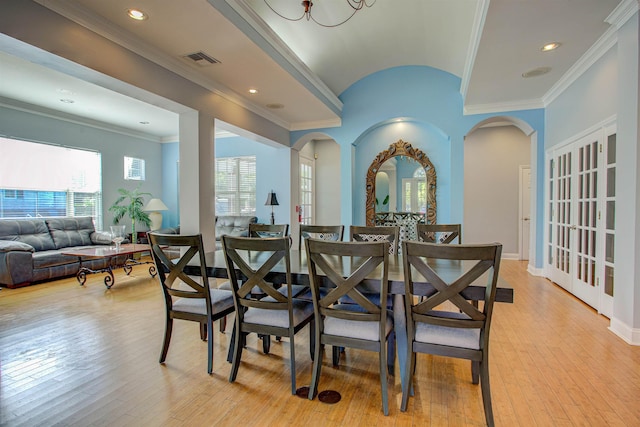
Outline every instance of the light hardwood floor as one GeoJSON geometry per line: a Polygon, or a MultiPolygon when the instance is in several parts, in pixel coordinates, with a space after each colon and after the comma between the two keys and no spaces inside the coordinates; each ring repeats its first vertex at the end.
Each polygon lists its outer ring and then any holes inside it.
{"type": "MultiPolygon", "coordinates": [[[[158,363],[164,328],[164,310],[160,288],[143,267],[136,267],[129,277],[118,271],[114,288],[106,290],[101,275],[91,275],[83,288],[72,278],[20,289],[0,291],[0,425],[13,426],[213,426],[251,425],[256,426],[358,426],[391,425],[473,426],[485,424],[479,387],[470,383],[470,369],[467,361],[419,355],[416,376],[416,392],[406,413],[399,412],[401,393],[399,376],[390,378],[390,416],[382,415],[376,354],[348,349],[338,369],[331,367],[329,351],[325,355],[319,390],[334,389],[342,393],[342,400],[334,406],[289,395],[288,342],[272,343],[270,355],[264,355],[254,335],[250,337],[235,384],[228,383],[230,365],[224,360],[231,334],[215,331],[214,375],[206,374],[206,343],[200,340],[196,323],[176,321],[166,364],[158,363]]],[[[491,382],[496,425],[504,426],[640,425],[640,348],[628,345],[607,330],[608,321],[549,281],[527,275],[525,263],[503,260],[501,276],[515,288],[515,304],[496,304],[491,341],[491,382]]],[[[296,336],[298,386],[307,385],[311,376],[307,330],[296,336]]]]}

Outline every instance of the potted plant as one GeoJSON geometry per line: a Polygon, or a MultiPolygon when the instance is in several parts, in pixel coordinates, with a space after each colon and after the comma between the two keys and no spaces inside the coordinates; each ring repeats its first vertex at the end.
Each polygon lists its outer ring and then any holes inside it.
{"type": "Polygon", "coordinates": [[[131,231],[132,241],[134,241],[136,235],[135,228],[136,221],[140,223],[145,224],[148,228],[151,224],[151,220],[148,214],[143,210],[144,204],[144,196],[152,196],[151,193],[140,191],[140,185],[133,190],[128,190],[122,188],[118,189],[119,197],[108,210],[114,213],[113,223],[117,225],[126,216],[131,219],[131,231]]]}

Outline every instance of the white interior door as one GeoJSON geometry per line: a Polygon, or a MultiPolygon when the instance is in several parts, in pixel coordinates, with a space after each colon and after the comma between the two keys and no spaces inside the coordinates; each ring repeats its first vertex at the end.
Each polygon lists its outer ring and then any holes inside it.
{"type": "Polygon", "coordinates": [[[531,171],[530,166],[520,166],[520,190],[519,219],[519,260],[529,260],[530,235],[530,204],[531,182],[531,171]]]}
{"type": "Polygon", "coordinates": [[[551,229],[550,233],[549,258],[549,278],[571,292],[571,251],[573,247],[572,242],[572,192],[573,186],[571,173],[572,169],[572,147],[556,150],[550,163],[549,183],[550,195],[549,204],[551,229]]]}
{"type": "Polygon", "coordinates": [[[615,202],[616,142],[615,125],[599,130],[579,139],[567,146],[553,151],[548,162],[549,193],[548,208],[547,251],[546,264],[548,277],[603,314],[611,317],[613,303],[614,281],[615,202]]]}

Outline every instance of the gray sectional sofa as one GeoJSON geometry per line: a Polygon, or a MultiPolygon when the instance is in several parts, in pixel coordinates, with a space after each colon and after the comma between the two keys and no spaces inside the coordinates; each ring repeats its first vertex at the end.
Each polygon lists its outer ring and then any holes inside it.
{"type": "MultiPolygon", "coordinates": [[[[80,266],[78,258],[61,254],[66,250],[74,248],[111,244],[111,237],[109,233],[96,231],[91,217],[66,217],[56,218],[0,219],[0,286],[11,288],[15,288],[46,280],[76,275],[80,266]]],[[[103,259],[83,261],[83,266],[93,269],[105,268],[107,260],[103,259]]]]}
{"type": "MultiPolygon", "coordinates": [[[[221,236],[226,235],[244,237],[248,236],[249,224],[257,222],[257,217],[253,216],[245,216],[239,215],[237,216],[216,216],[215,221],[215,228],[216,248],[221,250],[221,236]]],[[[180,227],[165,228],[157,231],[158,233],[165,234],[180,234],[180,227]]]]}

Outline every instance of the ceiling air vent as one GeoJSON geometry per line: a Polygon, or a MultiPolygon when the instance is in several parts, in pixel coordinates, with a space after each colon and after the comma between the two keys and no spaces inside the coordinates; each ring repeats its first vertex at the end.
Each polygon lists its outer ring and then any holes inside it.
{"type": "Polygon", "coordinates": [[[203,52],[196,52],[189,54],[183,55],[183,58],[199,66],[207,66],[213,64],[217,64],[221,62],[203,52]]]}

